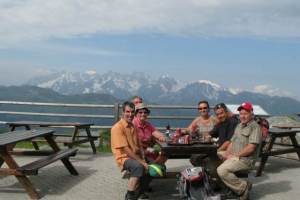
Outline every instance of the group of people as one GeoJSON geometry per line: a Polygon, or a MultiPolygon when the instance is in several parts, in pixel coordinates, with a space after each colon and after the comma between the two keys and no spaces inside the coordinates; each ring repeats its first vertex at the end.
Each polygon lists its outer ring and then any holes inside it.
{"type": "MultiPolygon", "coordinates": [[[[252,169],[255,158],[258,154],[262,138],[262,128],[254,119],[253,108],[252,104],[247,102],[242,104],[238,107],[239,115],[239,119],[230,111],[224,103],[219,103],[213,108],[215,116],[209,114],[210,109],[208,101],[200,101],[198,104],[199,116],[185,129],[193,135],[206,141],[214,140],[218,147],[218,153],[221,163],[215,168],[221,182],[228,187],[230,192],[234,193],[241,199],[248,199],[252,184],[237,177],[234,173],[238,171],[252,169]]],[[[154,152],[149,150],[154,144],[156,140],[162,142],[166,142],[166,137],[151,124],[148,120],[150,112],[149,108],[143,103],[143,99],[137,95],[130,101],[123,102],[123,111],[121,119],[111,128],[111,148],[121,172],[125,170],[130,172],[125,200],[138,199],[148,199],[146,193],[149,189],[150,178],[147,174],[149,164],[156,163],[163,165],[167,159],[163,152],[154,152]]]]}

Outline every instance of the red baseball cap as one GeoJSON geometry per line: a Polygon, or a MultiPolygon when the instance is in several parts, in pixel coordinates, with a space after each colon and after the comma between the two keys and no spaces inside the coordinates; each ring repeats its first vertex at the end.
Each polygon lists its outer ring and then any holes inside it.
{"type": "Polygon", "coordinates": [[[249,111],[253,111],[253,107],[251,103],[249,102],[245,102],[243,103],[239,106],[237,110],[239,111],[243,109],[249,111]]]}

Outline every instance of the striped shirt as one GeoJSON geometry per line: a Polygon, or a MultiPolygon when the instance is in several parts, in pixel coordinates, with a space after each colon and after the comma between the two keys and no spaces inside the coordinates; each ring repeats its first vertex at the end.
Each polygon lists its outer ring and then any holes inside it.
{"type": "Polygon", "coordinates": [[[259,148],[262,138],[262,129],[253,119],[246,124],[239,123],[236,128],[233,137],[231,138],[232,146],[232,153],[235,154],[239,152],[249,144],[257,144],[256,150],[250,155],[246,157],[241,157],[241,159],[252,162],[256,158],[258,154],[259,148]]]}

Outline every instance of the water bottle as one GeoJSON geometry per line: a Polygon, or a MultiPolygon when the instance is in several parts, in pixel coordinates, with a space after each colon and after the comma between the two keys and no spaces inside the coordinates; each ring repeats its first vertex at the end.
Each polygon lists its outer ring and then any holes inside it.
{"type": "Polygon", "coordinates": [[[165,133],[166,137],[170,137],[170,126],[171,125],[167,124],[165,133]]]}

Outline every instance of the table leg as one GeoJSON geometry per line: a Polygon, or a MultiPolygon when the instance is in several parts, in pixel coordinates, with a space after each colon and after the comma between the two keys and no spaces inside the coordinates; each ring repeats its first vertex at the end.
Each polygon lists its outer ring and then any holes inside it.
{"type": "MultiPolygon", "coordinates": [[[[62,158],[61,161],[62,161],[64,165],[72,175],[78,175],[78,172],[77,171],[69,160],[68,156],[67,158],[62,158]]],[[[60,149],[59,147],[53,138],[53,135],[49,135],[45,136],[45,138],[46,140],[50,146],[54,151],[54,152],[58,152],[60,149]]]]}
{"type": "Polygon", "coordinates": [[[290,138],[295,149],[296,149],[296,153],[297,153],[299,160],[300,158],[300,147],[298,143],[296,137],[295,139],[295,134],[291,136],[290,137],[290,138]]]}
{"type": "Polygon", "coordinates": [[[79,127],[76,126],[73,133],[72,138],[72,143],[70,144],[68,144],[68,148],[72,148],[77,136],[78,136],[79,132],[79,127]]]}
{"type": "MultiPolygon", "coordinates": [[[[32,199],[39,199],[39,195],[35,189],[33,185],[28,178],[24,175],[15,175],[15,176],[18,180],[22,186],[23,186],[27,193],[31,198],[32,199]]],[[[15,169],[19,168],[18,164],[15,161],[7,151],[1,151],[0,153],[2,158],[6,163],[10,169],[15,169]]]]}
{"type": "Polygon", "coordinates": [[[9,125],[11,131],[14,131],[16,127],[17,126],[9,125]]]}
{"type": "Polygon", "coordinates": [[[0,156],[0,167],[3,165],[4,161],[0,156]]]}
{"type": "Polygon", "coordinates": [[[94,154],[96,154],[97,150],[96,149],[96,145],[95,147],[94,141],[91,135],[90,128],[89,127],[85,128],[85,129],[89,140],[94,154]]]}
{"type": "Polygon", "coordinates": [[[276,139],[276,137],[272,137],[271,135],[271,139],[269,145],[268,143],[268,147],[266,151],[267,152],[262,152],[261,155],[261,161],[256,172],[256,176],[261,176],[261,174],[268,159],[269,153],[271,153],[271,150],[276,139]]]}

